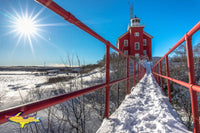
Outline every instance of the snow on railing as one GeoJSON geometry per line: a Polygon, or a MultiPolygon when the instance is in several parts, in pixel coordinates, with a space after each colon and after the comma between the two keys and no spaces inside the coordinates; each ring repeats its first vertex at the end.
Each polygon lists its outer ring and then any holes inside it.
{"type": "Polygon", "coordinates": [[[35,0],[45,6],[64,18],[66,20],[75,25],[81,29],[97,39],[102,42],[106,45],[106,78],[105,83],[97,85],[87,88],[69,93],[38,101],[22,105],[12,108],[4,110],[0,112],[0,124],[4,123],[8,121],[7,118],[19,112],[23,112],[23,115],[27,115],[52,106],[66,101],[74,98],[91,92],[101,88],[106,88],[105,95],[105,118],[109,118],[109,86],[116,83],[127,80],[126,85],[127,83],[126,93],[129,94],[129,79],[132,78],[134,79],[134,86],[136,83],[136,75],[137,77],[137,83],[144,76],[145,72],[146,69],[141,65],[137,63],[132,59],[117,48],[94,31],[84,24],[73,15],[69,12],[68,12],[51,0],[35,0]],[[113,49],[126,58],[126,69],[127,73],[126,74],[126,78],[123,78],[112,81],[111,82],[109,78],[110,72],[110,48],[112,48],[113,49]],[[132,61],[134,64],[134,73],[133,75],[129,75],[129,61],[132,61]],[[136,70],[136,66],[137,68],[138,73],[137,76],[135,72],[136,70]]]}
{"type": "Polygon", "coordinates": [[[193,121],[194,129],[194,133],[200,133],[199,120],[199,115],[197,97],[197,92],[200,92],[200,86],[196,85],[195,79],[195,75],[193,59],[192,40],[192,38],[193,34],[197,32],[200,28],[200,20],[196,25],[179,40],[157,63],[156,62],[152,69],[152,72],[156,80],[160,85],[163,89],[163,83],[162,78],[166,79],[167,81],[167,85],[169,101],[172,102],[171,99],[170,81],[174,82],[182,86],[189,88],[190,92],[192,109],[193,121]],[[186,42],[187,60],[188,69],[189,83],[175,79],[170,77],[169,72],[169,66],[170,68],[168,61],[168,55],[184,42],[185,40],[186,42]],[[164,75],[162,75],[162,64],[161,64],[164,59],[165,59],[166,71],[166,76],[164,75]]]}

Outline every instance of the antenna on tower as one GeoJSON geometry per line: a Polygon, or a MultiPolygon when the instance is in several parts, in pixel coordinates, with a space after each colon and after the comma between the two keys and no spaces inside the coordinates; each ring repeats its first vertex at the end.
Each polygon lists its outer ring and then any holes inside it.
{"type": "Polygon", "coordinates": [[[130,19],[134,18],[133,17],[133,1],[132,3],[128,2],[128,3],[130,7],[130,19]]]}

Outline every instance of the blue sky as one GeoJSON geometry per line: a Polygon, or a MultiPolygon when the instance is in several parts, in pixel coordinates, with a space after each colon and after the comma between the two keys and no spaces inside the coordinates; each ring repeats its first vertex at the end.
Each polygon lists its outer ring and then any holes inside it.
{"type": "MultiPolygon", "coordinates": [[[[105,53],[105,45],[68,22],[50,10],[32,0],[0,0],[0,66],[17,65],[43,65],[44,63],[47,65],[56,65],[63,64],[62,59],[66,59],[68,55],[75,58],[76,58],[77,54],[84,64],[95,63],[102,58],[105,53]],[[41,14],[35,19],[38,20],[37,24],[46,25],[41,27],[37,32],[41,37],[36,36],[35,38],[31,38],[32,42],[33,52],[26,37],[22,37],[21,41],[17,44],[19,36],[18,32],[8,33],[13,30],[12,16],[16,16],[16,13],[20,15],[23,13],[28,12],[29,16],[33,11],[33,16],[41,11],[41,14]]],[[[73,14],[79,19],[103,37],[108,40],[114,45],[116,45],[116,41],[119,36],[126,32],[129,21],[129,7],[128,3],[129,1],[134,3],[134,13],[141,19],[141,23],[145,25],[144,30],[153,36],[152,45],[152,56],[162,56],[189,30],[200,20],[200,16],[199,12],[200,6],[200,1],[198,0],[141,0],[83,0],[54,0],[54,1],[73,14]]]]}

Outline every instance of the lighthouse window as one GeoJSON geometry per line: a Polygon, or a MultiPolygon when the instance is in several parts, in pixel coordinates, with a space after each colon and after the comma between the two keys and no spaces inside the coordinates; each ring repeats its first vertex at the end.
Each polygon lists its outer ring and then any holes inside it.
{"type": "Polygon", "coordinates": [[[143,46],[146,46],[146,39],[143,39],[143,46]]]}
{"type": "Polygon", "coordinates": [[[146,50],[144,50],[143,53],[145,56],[147,54],[146,50]]]}
{"type": "Polygon", "coordinates": [[[139,46],[139,42],[136,42],[135,45],[135,50],[139,50],[140,49],[139,46]]]}
{"type": "Polygon", "coordinates": [[[139,32],[135,32],[135,36],[138,37],[139,37],[139,32]]]}
{"type": "Polygon", "coordinates": [[[128,50],[124,50],[124,54],[127,55],[128,55],[128,50]]]}
{"type": "Polygon", "coordinates": [[[128,40],[124,40],[124,46],[127,47],[128,45],[128,40]]]}

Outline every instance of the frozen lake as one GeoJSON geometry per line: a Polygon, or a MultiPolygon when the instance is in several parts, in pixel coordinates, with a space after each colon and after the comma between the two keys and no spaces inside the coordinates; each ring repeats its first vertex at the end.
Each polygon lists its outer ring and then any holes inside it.
{"type": "Polygon", "coordinates": [[[31,92],[32,93],[37,91],[43,95],[42,99],[71,91],[81,89],[81,87],[86,87],[94,85],[94,84],[102,81],[103,83],[104,77],[104,73],[99,72],[99,68],[94,70],[88,73],[83,74],[82,76],[77,74],[78,73],[71,73],[65,74],[66,73],[52,74],[39,75],[40,72],[14,71],[0,71],[0,110],[6,109],[12,107],[25,103],[27,103],[27,101],[34,101],[37,99],[41,99],[37,97],[35,99],[33,95],[30,99],[31,92]],[[65,77],[65,78],[69,77],[73,77],[71,81],[71,79],[58,82],[54,83],[55,82],[49,83],[48,84],[48,79],[50,78],[54,78],[57,77],[65,77]],[[80,83],[78,83],[82,81],[83,83],[81,86],[80,83]]]}
{"type": "Polygon", "coordinates": [[[35,76],[34,73],[30,72],[20,71],[0,71],[0,110],[10,107],[15,106],[21,104],[23,100],[22,99],[26,94],[28,89],[35,88],[37,84],[39,84],[43,83],[47,81],[47,76],[35,76]]]}
{"type": "MultiPolygon", "coordinates": [[[[31,72],[19,71],[0,71],[0,96],[3,96],[0,100],[0,110],[7,109],[7,108],[16,106],[24,103],[24,100],[26,103],[28,98],[30,101],[34,101],[37,99],[41,99],[57,95],[80,89],[104,82],[105,73],[104,69],[97,68],[87,73],[82,74],[74,73],[70,73],[66,74],[62,73],[54,75],[53,74],[47,75],[41,75],[35,74],[31,72]],[[63,77],[73,77],[73,78],[59,82],[47,83],[48,79],[54,77],[58,78],[63,77]],[[41,98],[36,97],[41,96],[41,98]]],[[[86,126],[93,132],[97,130],[100,125],[101,121],[100,117],[97,110],[89,102],[85,104],[85,108],[88,113],[87,113],[91,120],[87,121],[86,126]],[[95,125],[94,123],[95,120],[95,125]]],[[[24,129],[19,128],[19,124],[8,122],[0,125],[0,132],[2,133],[15,132],[19,132],[19,130],[23,132],[31,131],[29,126],[24,129]]],[[[42,124],[37,124],[38,128],[43,130],[48,129],[48,125],[50,118],[52,121],[54,115],[48,115],[50,110],[49,109],[45,109],[37,112],[37,116],[41,117],[42,124]]],[[[56,108],[60,106],[53,106],[51,109],[52,113],[59,117],[65,113],[65,110],[59,110],[56,108]]],[[[52,124],[57,126],[60,121],[56,119],[52,124]]],[[[74,118],[73,112],[69,111],[71,112],[70,118],[74,118]]],[[[96,108],[100,106],[100,104],[95,104],[96,108]]],[[[68,102],[64,104],[68,107],[68,102]]],[[[32,129],[35,130],[35,127],[32,129]]]]}

